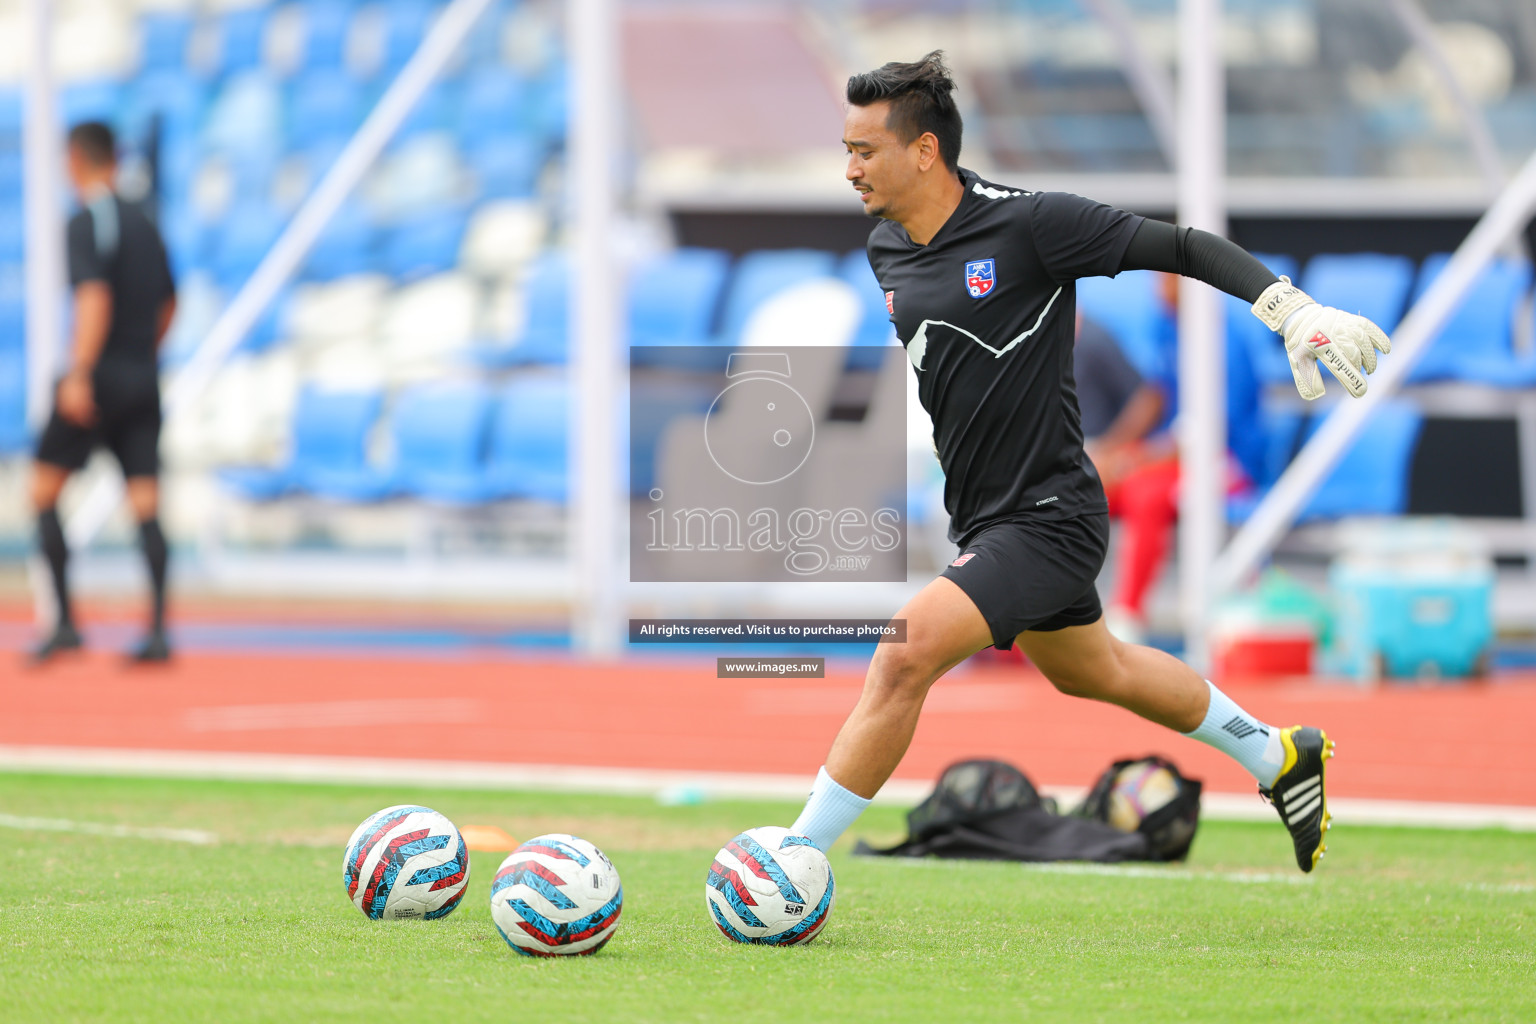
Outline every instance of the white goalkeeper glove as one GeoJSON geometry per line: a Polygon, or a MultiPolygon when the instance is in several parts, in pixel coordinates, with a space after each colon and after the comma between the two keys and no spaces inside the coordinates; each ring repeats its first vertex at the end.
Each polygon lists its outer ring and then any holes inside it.
{"type": "Polygon", "coordinates": [[[1296,386],[1302,398],[1311,401],[1325,394],[1319,362],[1326,365],[1353,397],[1361,397],[1367,390],[1366,374],[1373,373],[1377,365],[1377,351],[1388,353],[1391,349],[1390,340],[1382,329],[1365,317],[1322,305],[1294,286],[1287,277],[1282,277],[1264,291],[1252,307],[1253,314],[1283,337],[1296,386]]]}

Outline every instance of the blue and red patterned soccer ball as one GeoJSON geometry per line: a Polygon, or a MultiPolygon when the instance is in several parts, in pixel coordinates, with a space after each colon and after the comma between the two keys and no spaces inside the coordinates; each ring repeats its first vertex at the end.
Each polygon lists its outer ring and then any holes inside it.
{"type": "MultiPolygon", "coordinates": [[[[527,957],[595,954],[615,935],[625,899],[617,869],[593,843],[569,834],[549,834],[526,841],[504,859],[492,883],[490,901],[494,925],[511,948],[527,957]]],[[[765,826],[740,833],[716,854],[705,881],[706,908],[719,931],[734,942],[764,945],[792,945],[812,942],[828,922],[836,895],[828,858],[807,839],[781,827],[765,826]]],[[[454,823],[432,809],[416,805],[396,805],[372,814],[354,832],[345,850],[343,879],[350,901],[372,919],[443,919],[457,907],[467,887],[470,868],[468,849],[454,823]]]]}
{"type": "MultiPolygon", "coordinates": [[[[528,840],[507,857],[497,872],[491,888],[491,915],[499,932],[514,950],[529,956],[581,955],[596,952],[614,935],[622,911],[623,894],[618,872],[604,854],[590,842],[570,835],[552,834],[528,840]]],[[[344,854],[343,883],[354,906],[371,919],[443,919],[457,907],[467,887],[470,869],[469,852],[458,829],[442,814],[420,805],[396,805],[371,814],[352,834],[344,854]]]]}
{"type": "Polygon", "coordinates": [[[470,869],[469,853],[457,828],[445,817],[432,809],[416,805],[395,805],[372,814],[354,831],[345,851],[343,882],[351,902],[365,915],[374,919],[422,918],[429,920],[445,917],[457,907],[467,887],[470,869]]]}
{"type": "Polygon", "coordinates": [[[550,834],[528,840],[511,853],[499,867],[491,888],[491,914],[496,927],[509,946],[521,954],[531,956],[589,955],[601,949],[615,934],[623,908],[623,890],[618,872],[602,851],[590,842],[568,834],[550,834]]]}
{"type": "Polygon", "coordinates": [[[793,945],[811,942],[827,924],[835,899],[834,879],[827,857],[808,839],[779,826],[764,826],[740,833],[717,853],[705,881],[706,906],[719,931],[734,942],[761,945],[793,945]]]}

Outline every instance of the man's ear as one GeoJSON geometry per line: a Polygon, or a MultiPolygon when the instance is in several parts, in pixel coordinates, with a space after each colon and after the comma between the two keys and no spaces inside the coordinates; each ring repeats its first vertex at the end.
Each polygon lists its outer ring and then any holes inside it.
{"type": "Polygon", "coordinates": [[[918,149],[918,164],[921,171],[926,172],[932,168],[940,159],[938,140],[932,132],[925,132],[917,139],[918,149]]]}

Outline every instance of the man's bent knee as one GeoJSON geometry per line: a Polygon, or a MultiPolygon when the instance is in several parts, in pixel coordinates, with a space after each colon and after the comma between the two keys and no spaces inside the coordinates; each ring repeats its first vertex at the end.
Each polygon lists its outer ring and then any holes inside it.
{"type": "Polygon", "coordinates": [[[1122,655],[1122,642],[1109,635],[1107,645],[1091,652],[1076,652],[1078,657],[1054,658],[1034,657],[1037,666],[1057,690],[1065,695],[1089,699],[1111,700],[1128,685],[1126,665],[1122,655]]]}
{"type": "Polygon", "coordinates": [[[1092,699],[1100,696],[1104,689],[1101,681],[1088,674],[1078,672],[1066,673],[1057,672],[1046,675],[1054,688],[1064,695],[1083,698],[1092,699]]]}

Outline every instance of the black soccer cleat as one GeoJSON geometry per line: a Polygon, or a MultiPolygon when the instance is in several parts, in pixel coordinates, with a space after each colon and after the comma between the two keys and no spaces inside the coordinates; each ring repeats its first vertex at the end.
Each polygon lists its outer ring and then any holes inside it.
{"type": "Polygon", "coordinates": [[[30,654],[30,662],[35,665],[40,665],[63,653],[78,651],[83,647],[83,641],[76,627],[69,623],[59,623],[53,632],[44,642],[33,649],[30,654]]]}
{"type": "Polygon", "coordinates": [[[1292,836],[1298,865],[1303,872],[1311,872],[1326,851],[1325,838],[1332,818],[1327,809],[1324,785],[1324,763],[1333,756],[1334,745],[1319,728],[1294,726],[1281,730],[1280,736],[1285,755],[1283,768],[1270,788],[1260,787],[1260,795],[1273,804],[1292,836]]]}
{"type": "Polygon", "coordinates": [[[166,635],[163,630],[152,630],[139,647],[129,654],[128,659],[133,664],[153,664],[164,663],[170,660],[171,652],[166,635]]]}

